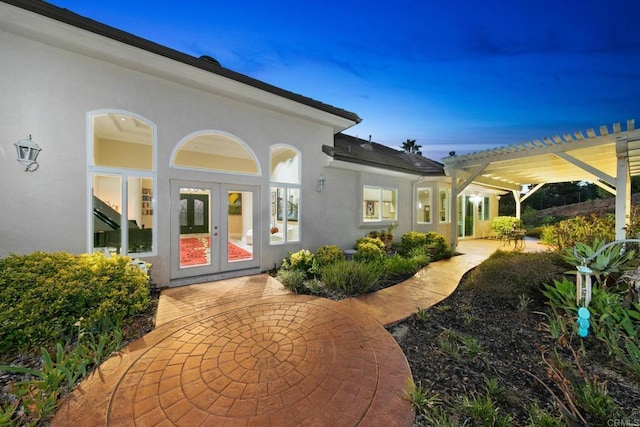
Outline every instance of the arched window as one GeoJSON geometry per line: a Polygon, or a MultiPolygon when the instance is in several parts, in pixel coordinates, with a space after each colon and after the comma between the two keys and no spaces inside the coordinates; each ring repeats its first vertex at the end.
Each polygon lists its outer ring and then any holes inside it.
{"type": "Polygon", "coordinates": [[[90,235],[89,244],[90,251],[101,250],[111,253],[132,254],[154,254],[156,245],[156,237],[154,231],[156,224],[154,191],[156,178],[155,151],[156,129],[152,123],[132,113],[111,111],[89,112],[90,141],[89,148],[90,158],[88,167],[91,183],[90,190],[91,208],[88,214],[90,235]]]}
{"type": "Polygon", "coordinates": [[[234,136],[218,131],[203,131],[187,136],[177,147],[172,156],[171,165],[174,167],[194,169],[201,169],[226,173],[233,173],[253,175],[260,175],[259,165],[254,154],[246,144],[234,136]]]}
{"type": "Polygon", "coordinates": [[[300,154],[298,150],[288,146],[279,145],[271,147],[270,156],[270,187],[271,205],[270,244],[280,244],[300,241],[300,199],[301,195],[300,176],[300,154]]]}

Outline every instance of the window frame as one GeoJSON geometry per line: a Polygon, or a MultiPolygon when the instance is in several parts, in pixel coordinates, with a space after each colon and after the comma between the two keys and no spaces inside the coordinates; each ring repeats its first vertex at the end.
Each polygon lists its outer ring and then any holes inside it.
{"type": "Polygon", "coordinates": [[[415,202],[416,224],[433,224],[433,191],[432,187],[417,187],[415,195],[415,202]],[[421,206],[423,200],[419,198],[420,191],[424,191],[428,192],[428,204],[421,206]],[[428,205],[429,209],[429,217],[428,221],[420,220],[420,218],[424,218],[425,209],[428,205]]]}
{"type": "Polygon", "coordinates": [[[480,196],[480,200],[478,202],[478,220],[481,221],[489,221],[490,217],[490,197],[486,196],[480,196]]]}
{"type": "Polygon", "coordinates": [[[302,216],[301,203],[303,195],[301,181],[301,168],[302,162],[300,150],[292,146],[285,144],[275,144],[270,147],[269,152],[269,216],[268,239],[269,245],[282,245],[302,242],[301,229],[302,216]],[[285,149],[290,151],[295,154],[297,173],[294,182],[273,181],[273,158],[274,150],[285,149]],[[297,193],[297,210],[296,217],[297,237],[291,237],[289,236],[296,233],[290,233],[289,226],[289,221],[294,221],[289,216],[289,201],[292,196],[295,200],[295,194],[291,193],[297,193]],[[278,231],[273,232],[272,228],[278,225],[278,209],[277,190],[282,190],[283,194],[282,199],[282,213],[280,219],[282,223],[282,230],[278,227],[278,231]],[[273,239],[275,233],[282,239],[279,241],[273,239]],[[276,199],[273,198],[274,190],[276,194],[276,199]],[[287,204],[285,209],[285,200],[287,204]]]}
{"type": "Polygon", "coordinates": [[[362,210],[360,218],[363,224],[370,224],[381,223],[379,224],[398,222],[398,208],[399,204],[398,200],[399,194],[398,188],[379,186],[366,184],[362,186],[361,206],[362,210]],[[384,218],[383,205],[384,207],[384,191],[392,191],[390,210],[393,210],[394,218],[384,218]],[[364,198],[367,191],[378,191],[378,200],[369,200],[364,198]],[[369,203],[372,202],[371,206],[374,213],[376,210],[376,202],[377,204],[377,218],[367,218],[366,214],[369,208],[369,203]]]}
{"type": "Polygon", "coordinates": [[[152,218],[152,236],[151,251],[143,252],[129,252],[129,227],[120,226],[120,254],[141,257],[158,256],[158,234],[157,195],[157,126],[147,118],[128,111],[107,109],[108,110],[95,110],[87,113],[87,158],[86,162],[87,168],[87,203],[86,207],[87,217],[87,249],[89,253],[95,252],[94,241],[94,219],[93,210],[94,180],[95,176],[111,176],[120,178],[120,201],[121,223],[128,224],[128,219],[123,221],[123,212],[128,212],[129,204],[129,179],[133,178],[140,179],[150,179],[152,183],[152,196],[150,201],[146,201],[153,213],[152,218]],[[151,146],[152,170],[107,166],[99,166],[94,163],[94,146],[95,140],[94,117],[107,114],[129,116],[143,122],[151,128],[151,146]]]}
{"type": "Polygon", "coordinates": [[[451,189],[438,188],[438,221],[443,224],[451,222],[450,203],[451,195],[451,189]],[[442,195],[445,195],[444,200],[442,195]]]}

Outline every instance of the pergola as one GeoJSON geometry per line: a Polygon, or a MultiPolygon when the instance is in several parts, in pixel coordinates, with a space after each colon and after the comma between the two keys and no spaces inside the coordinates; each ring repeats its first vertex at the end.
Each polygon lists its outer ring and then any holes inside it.
{"type": "Polygon", "coordinates": [[[471,183],[512,192],[516,202],[516,217],[520,217],[521,203],[547,183],[554,183],[586,180],[592,182],[615,195],[615,215],[616,239],[623,239],[631,202],[630,176],[640,175],[640,129],[634,129],[634,120],[628,120],[624,131],[618,122],[609,129],[606,125],[600,126],[598,133],[593,129],[588,129],[585,134],[581,131],[525,142],[520,144],[485,150],[463,155],[453,155],[444,159],[445,173],[452,178],[452,186],[451,209],[452,215],[451,232],[453,249],[457,244],[457,213],[456,204],[457,196],[471,183]],[[533,189],[521,196],[522,185],[533,185],[533,189]]]}

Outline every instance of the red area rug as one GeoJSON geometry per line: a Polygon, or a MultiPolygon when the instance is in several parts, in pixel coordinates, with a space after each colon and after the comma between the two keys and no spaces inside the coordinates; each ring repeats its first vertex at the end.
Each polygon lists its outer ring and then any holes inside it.
{"type": "Polygon", "coordinates": [[[249,259],[252,259],[253,255],[252,253],[242,248],[231,242],[228,242],[228,261],[237,261],[249,259]]]}
{"type": "MultiPolygon", "coordinates": [[[[209,236],[205,237],[191,237],[181,238],[180,243],[180,266],[183,267],[187,266],[206,265],[210,263],[209,236]]],[[[228,261],[239,261],[248,259],[252,259],[253,255],[252,253],[231,242],[228,242],[228,261]]]]}
{"type": "Polygon", "coordinates": [[[209,236],[205,237],[189,237],[180,239],[180,267],[199,265],[205,265],[210,263],[209,236]]]}

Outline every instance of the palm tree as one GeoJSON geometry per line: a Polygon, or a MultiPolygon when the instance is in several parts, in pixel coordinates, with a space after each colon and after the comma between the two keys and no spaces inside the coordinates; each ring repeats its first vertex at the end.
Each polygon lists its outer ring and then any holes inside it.
{"type": "Polygon", "coordinates": [[[423,146],[416,144],[416,139],[407,139],[406,141],[402,143],[402,148],[405,152],[410,153],[414,153],[420,155],[422,155],[420,148],[423,146]]]}

